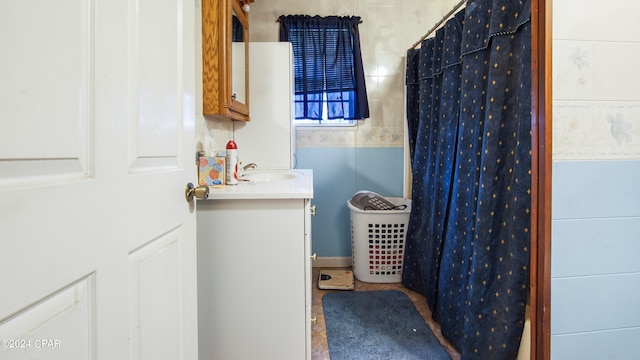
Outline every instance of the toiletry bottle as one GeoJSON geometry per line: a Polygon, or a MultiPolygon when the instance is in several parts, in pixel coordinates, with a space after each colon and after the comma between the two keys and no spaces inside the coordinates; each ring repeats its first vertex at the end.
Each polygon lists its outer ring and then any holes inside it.
{"type": "Polygon", "coordinates": [[[226,185],[238,185],[238,160],[237,147],[236,143],[231,139],[226,146],[226,185]]]}

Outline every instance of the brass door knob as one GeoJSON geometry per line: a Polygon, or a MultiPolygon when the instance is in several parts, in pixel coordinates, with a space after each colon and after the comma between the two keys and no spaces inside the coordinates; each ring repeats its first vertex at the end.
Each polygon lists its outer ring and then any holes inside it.
{"type": "Polygon", "coordinates": [[[188,183],[186,186],[185,193],[185,197],[187,202],[190,203],[193,199],[195,197],[198,199],[207,199],[209,194],[209,187],[205,185],[206,186],[200,186],[194,187],[193,183],[188,183]]]}

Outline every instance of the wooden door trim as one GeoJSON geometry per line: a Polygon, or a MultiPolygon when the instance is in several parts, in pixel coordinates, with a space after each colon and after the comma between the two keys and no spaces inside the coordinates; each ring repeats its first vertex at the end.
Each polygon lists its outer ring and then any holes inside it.
{"type": "Polygon", "coordinates": [[[550,359],[550,314],[551,280],[551,197],[552,135],[552,111],[551,46],[552,42],[551,31],[551,0],[533,0],[531,12],[532,23],[532,180],[531,249],[530,273],[531,339],[531,360],[543,360],[550,359]]]}

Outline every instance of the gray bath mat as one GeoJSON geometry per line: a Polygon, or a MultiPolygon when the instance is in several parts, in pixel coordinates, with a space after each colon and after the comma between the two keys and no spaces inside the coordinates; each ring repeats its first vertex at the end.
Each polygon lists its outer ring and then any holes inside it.
{"type": "Polygon", "coordinates": [[[406,294],[396,290],[383,290],[385,291],[335,292],[325,294],[322,299],[327,331],[329,350],[331,360],[348,360],[401,359],[405,360],[418,359],[422,360],[426,359],[437,360],[450,358],[406,294]]]}

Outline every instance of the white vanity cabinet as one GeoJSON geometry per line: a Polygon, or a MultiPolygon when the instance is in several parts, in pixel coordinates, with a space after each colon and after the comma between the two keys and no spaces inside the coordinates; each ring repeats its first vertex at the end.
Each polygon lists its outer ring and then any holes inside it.
{"type": "Polygon", "coordinates": [[[198,243],[198,284],[199,358],[220,360],[253,359],[295,360],[310,359],[311,347],[311,235],[310,197],[282,197],[263,195],[256,199],[234,198],[227,199],[227,194],[218,199],[214,190],[209,199],[197,201],[198,243]]]}

